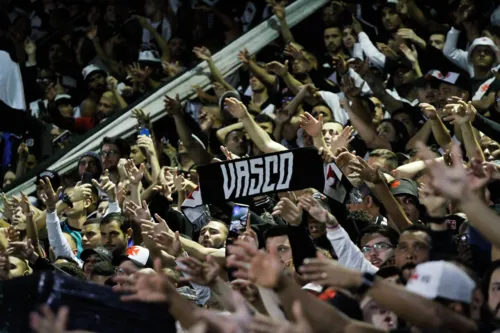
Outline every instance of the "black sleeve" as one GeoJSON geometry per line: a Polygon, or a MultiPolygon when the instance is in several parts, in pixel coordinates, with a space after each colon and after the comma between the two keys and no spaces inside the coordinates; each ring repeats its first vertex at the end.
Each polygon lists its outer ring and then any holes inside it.
{"type": "Polygon", "coordinates": [[[78,131],[75,120],[74,118],[69,118],[63,117],[57,108],[53,105],[49,104],[47,108],[51,118],[53,124],[59,127],[60,128],[68,130],[71,132],[80,132],[81,135],[85,132],[78,131]]]}
{"type": "Polygon", "coordinates": [[[295,268],[297,273],[305,258],[314,258],[316,255],[316,249],[303,222],[300,226],[288,226],[288,235],[290,244],[292,251],[292,255],[295,268]]]}
{"type": "Polygon", "coordinates": [[[55,270],[55,268],[49,260],[45,258],[38,257],[38,258],[35,263],[31,265],[32,269],[35,271],[44,271],[51,270],[49,271],[55,270]]]}
{"type": "Polygon", "coordinates": [[[456,244],[454,240],[453,234],[450,229],[445,231],[432,231],[430,232],[432,240],[431,260],[440,260],[453,257],[457,255],[457,251],[456,244]]]}
{"type": "Polygon", "coordinates": [[[37,77],[37,66],[31,66],[27,67],[25,66],[20,67],[22,77],[25,96],[26,102],[28,104],[33,101],[37,100],[37,99],[42,97],[38,92],[39,90],[36,83],[37,77]]]}
{"type": "Polygon", "coordinates": [[[482,132],[493,140],[499,142],[500,142],[500,124],[489,119],[478,113],[477,113],[472,123],[473,126],[477,129],[482,132]]]}

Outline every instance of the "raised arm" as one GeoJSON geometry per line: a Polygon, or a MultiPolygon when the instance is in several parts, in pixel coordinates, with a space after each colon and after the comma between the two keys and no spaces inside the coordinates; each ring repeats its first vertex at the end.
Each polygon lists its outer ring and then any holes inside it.
{"type": "Polygon", "coordinates": [[[254,143],[258,146],[259,149],[265,153],[269,153],[283,151],[288,149],[280,144],[272,140],[269,136],[253,119],[249,113],[245,105],[240,101],[234,98],[230,98],[225,100],[225,106],[230,113],[235,117],[241,120],[245,129],[254,143]]]}
{"type": "Polygon", "coordinates": [[[285,3],[282,1],[270,0],[266,0],[267,4],[273,8],[273,12],[278,20],[280,25],[280,29],[281,35],[285,43],[287,44],[294,41],[292,33],[288,24],[286,20],[286,12],[285,3]]]}
{"type": "Polygon", "coordinates": [[[251,56],[247,49],[245,49],[239,52],[239,58],[260,81],[269,89],[276,92],[278,78],[274,75],[270,74],[266,69],[258,65],[253,56],[251,56]]]}
{"type": "Polygon", "coordinates": [[[207,61],[212,77],[213,81],[217,82],[223,85],[226,90],[230,91],[235,90],[225,79],[213,60],[209,49],[203,46],[201,47],[195,47],[192,52],[201,60],[207,61]]]}
{"type": "Polygon", "coordinates": [[[431,123],[432,132],[437,142],[441,148],[445,150],[450,148],[452,141],[451,137],[443,122],[437,112],[435,107],[431,105],[423,102],[420,106],[422,111],[431,123]]]}

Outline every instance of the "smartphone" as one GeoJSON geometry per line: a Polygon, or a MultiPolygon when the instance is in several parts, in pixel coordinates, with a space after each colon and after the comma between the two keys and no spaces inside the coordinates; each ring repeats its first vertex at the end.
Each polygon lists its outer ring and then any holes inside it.
{"type": "Polygon", "coordinates": [[[230,231],[237,232],[241,231],[241,230],[246,228],[249,212],[249,207],[248,205],[238,204],[235,203],[233,207],[232,214],[231,218],[230,231]]]}
{"type": "Polygon", "coordinates": [[[82,176],[81,183],[84,184],[91,184],[92,182],[93,177],[92,173],[86,172],[84,172],[82,176]]]}
{"type": "Polygon", "coordinates": [[[149,137],[150,137],[150,131],[146,128],[141,127],[139,130],[139,135],[143,135],[149,137]]]}
{"type": "Polygon", "coordinates": [[[52,144],[62,143],[60,144],[62,144],[67,141],[70,137],[71,136],[71,132],[67,130],[66,130],[63,132],[58,136],[54,139],[52,140],[52,144]]]}

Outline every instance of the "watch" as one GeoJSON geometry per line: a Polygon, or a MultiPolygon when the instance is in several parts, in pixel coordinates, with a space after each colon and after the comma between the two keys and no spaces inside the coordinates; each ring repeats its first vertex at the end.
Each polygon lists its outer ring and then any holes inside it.
{"type": "Polygon", "coordinates": [[[356,291],[358,295],[363,295],[374,285],[376,277],[376,275],[371,273],[365,272],[362,276],[362,283],[360,287],[356,291]]]}
{"type": "Polygon", "coordinates": [[[73,203],[70,198],[67,194],[64,194],[62,200],[62,202],[69,206],[71,208],[73,208],[73,203]]]}

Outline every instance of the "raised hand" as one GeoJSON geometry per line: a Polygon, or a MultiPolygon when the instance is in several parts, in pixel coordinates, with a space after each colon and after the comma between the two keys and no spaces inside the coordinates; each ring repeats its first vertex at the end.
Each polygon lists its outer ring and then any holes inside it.
{"type": "Polygon", "coordinates": [[[134,64],[128,66],[127,69],[128,78],[133,82],[136,83],[142,83],[146,81],[148,79],[152,72],[151,68],[147,66],[144,68],[141,67],[139,63],[132,63],[134,64]]]}
{"type": "Polygon", "coordinates": [[[338,149],[347,148],[349,144],[354,138],[353,136],[354,132],[354,127],[350,126],[346,126],[340,134],[332,136],[330,147],[331,151],[337,151],[338,149]]]}
{"type": "Polygon", "coordinates": [[[99,190],[107,194],[111,202],[116,202],[117,198],[117,188],[115,184],[109,179],[109,171],[105,170],[100,183],[98,182],[94,179],[92,179],[92,184],[99,190]]]}
{"type": "Polygon", "coordinates": [[[221,145],[220,148],[222,152],[225,156],[227,160],[231,160],[240,159],[241,157],[237,155],[230,152],[226,146],[221,145]]]}
{"type": "Polygon", "coordinates": [[[419,106],[427,118],[431,119],[435,119],[438,117],[437,112],[435,107],[427,103],[420,103],[419,106]]]}
{"type": "Polygon", "coordinates": [[[226,98],[224,102],[224,109],[228,111],[232,116],[240,120],[245,118],[248,117],[248,111],[246,107],[242,102],[237,99],[233,97],[229,98],[226,98]]]}
{"type": "Polygon", "coordinates": [[[42,201],[47,208],[48,211],[54,211],[60,195],[62,193],[63,187],[59,187],[55,192],[54,190],[51,183],[49,178],[47,176],[45,179],[41,179],[39,183],[40,186],[42,190],[43,195],[43,199],[41,198],[42,201]]]}
{"type": "Polygon", "coordinates": [[[137,143],[138,147],[144,149],[144,150],[149,157],[156,156],[156,152],[152,138],[144,135],[139,135],[138,138],[137,143]]]}
{"type": "Polygon", "coordinates": [[[299,45],[293,42],[287,44],[284,49],[284,55],[287,56],[294,58],[296,60],[306,60],[304,56],[304,54],[301,48],[299,48],[299,45]]]}
{"type": "Polygon", "coordinates": [[[275,123],[280,124],[284,124],[289,122],[291,118],[291,114],[289,110],[286,108],[280,108],[282,109],[278,109],[275,120],[275,123]]]}
{"type": "Polygon", "coordinates": [[[141,164],[139,168],[136,167],[133,161],[134,160],[128,160],[126,166],[125,164],[125,169],[127,178],[133,186],[134,185],[138,186],[143,177],[145,172],[145,168],[144,164],[141,164]]]}
{"type": "Polygon", "coordinates": [[[343,76],[342,81],[343,86],[342,88],[344,93],[349,100],[352,100],[358,98],[361,94],[363,86],[367,83],[364,80],[362,84],[360,87],[356,87],[355,83],[353,78],[349,76],[343,76]]]}
{"type": "Polygon", "coordinates": [[[149,126],[151,123],[150,117],[149,115],[145,113],[143,109],[133,109],[132,112],[132,118],[136,119],[137,122],[139,126],[144,127],[149,127],[149,126]]]}
{"type": "Polygon", "coordinates": [[[413,44],[411,50],[407,45],[403,44],[400,45],[400,50],[405,56],[412,64],[418,63],[418,53],[414,45],[413,44]]]}
{"type": "Polygon", "coordinates": [[[210,60],[212,55],[211,54],[210,50],[207,47],[203,46],[201,47],[194,47],[193,49],[193,53],[201,60],[206,60],[204,61],[210,60]]]}
{"type": "Polygon", "coordinates": [[[125,302],[136,301],[148,303],[166,303],[168,300],[168,292],[175,290],[175,287],[169,282],[167,277],[162,272],[162,268],[160,259],[156,259],[154,263],[156,274],[146,274],[138,273],[132,278],[125,276],[116,276],[114,281],[124,284],[113,287],[114,292],[128,293],[128,295],[121,296],[121,301],[125,302]]]}
{"type": "Polygon", "coordinates": [[[159,178],[159,184],[154,186],[153,190],[158,192],[162,194],[167,200],[172,201],[173,201],[172,194],[173,194],[175,190],[174,177],[173,175],[168,168],[163,168],[158,178],[159,178]]]}
{"type": "Polygon", "coordinates": [[[30,239],[24,241],[9,241],[7,251],[8,255],[14,255],[20,259],[25,260],[31,263],[35,262],[37,258],[34,248],[30,239]]]}
{"type": "Polygon", "coordinates": [[[304,314],[302,308],[300,301],[296,300],[292,306],[292,311],[295,318],[295,323],[290,322],[285,320],[275,321],[269,317],[259,316],[255,316],[248,326],[251,332],[266,333],[313,333],[314,331],[311,326],[304,314]]]}
{"type": "Polygon", "coordinates": [[[258,249],[255,243],[253,243],[241,240],[236,240],[232,245],[227,246],[228,253],[230,254],[227,258],[227,267],[232,267],[236,269],[234,276],[240,278],[248,280],[250,263],[253,257],[258,253],[258,249]]]}
{"type": "Polygon", "coordinates": [[[427,186],[423,185],[423,186],[419,187],[418,191],[419,195],[419,201],[426,209],[429,216],[434,217],[444,217],[446,214],[446,206],[448,199],[444,197],[437,195],[427,186]]]}
{"type": "Polygon", "coordinates": [[[304,129],[306,133],[312,137],[318,137],[322,135],[323,120],[323,116],[320,114],[317,121],[310,113],[306,112],[300,115],[300,127],[304,129]]]}
{"type": "Polygon", "coordinates": [[[181,280],[189,282],[204,286],[208,286],[213,285],[220,273],[221,267],[213,257],[207,256],[205,262],[202,262],[195,258],[191,257],[186,257],[179,260],[181,265],[178,265],[178,269],[184,273],[189,275],[181,280]]]}
{"type": "Polygon", "coordinates": [[[477,113],[477,111],[471,102],[467,103],[461,99],[457,97],[452,97],[451,102],[444,107],[443,112],[446,116],[442,119],[445,121],[449,121],[452,124],[462,125],[473,121],[477,113]]]}
{"type": "Polygon", "coordinates": [[[182,255],[183,251],[182,244],[180,239],[180,235],[177,230],[173,235],[167,232],[162,232],[154,236],[153,238],[157,245],[159,249],[163,250],[174,257],[178,257],[182,255]]]}
{"type": "Polygon", "coordinates": [[[330,286],[340,288],[349,288],[356,287],[359,285],[361,277],[361,273],[349,269],[338,263],[334,260],[327,258],[319,252],[317,254],[317,258],[306,258],[303,265],[298,269],[303,279],[323,286],[330,286]],[[358,279],[352,277],[359,275],[358,279]]]}
{"type": "Polygon", "coordinates": [[[358,173],[360,178],[364,181],[376,184],[378,183],[382,183],[386,180],[379,170],[379,169],[371,167],[363,158],[357,156],[355,160],[351,160],[349,164],[349,168],[354,172],[358,173]]]}
{"type": "Polygon", "coordinates": [[[312,196],[308,195],[304,195],[298,198],[299,203],[298,207],[308,212],[309,215],[317,221],[321,223],[330,224],[334,224],[334,218],[330,215],[328,211],[322,207],[320,205],[312,196]]]}
{"type": "Polygon", "coordinates": [[[391,59],[396,59],[398,58],[398,54],[391,48],[386,44],[382,43],[377,43],[377,47],[379,50],[381,52],[387,57],[391,59]]]}
{"type": "Polygon", "coordinates": [[[175,99],[170,98],[169,96],[165,95],[164,102],[165,110],[170,114],[173,116],[182,116],[183,114],[183,110],[181,102],[178,93],[175,98],[175,99]]]}
{"type": "Polygon", "coordinates": [[[338,74],[342,76],[346,74],[348,70],[348,67],[346,61],[341,57],[333,57],[332,59],[332,63],[333,65],[336,69],[338,74]]]}
{"type": "Polygon", "coordinates": [[[252,60],[252,57],[247,49],[245,48],[238,53],[238,57],[242,63],[247,64],[252,60]]]}
{"type": "Polygon", "coordinates": [[[92,41],[94,41],[96,39],[98,31],[98,27],[95,25],[93,26],[91,26],[87,33],[87,38],[92,41]]]}
{"type": "Polygon", "coordinates": [[[273,73],[281,77],[287,74],[288,72],[288,60],[286,60],[284,64],[281,64],[281,63],[277,61],[273,61],[269,63],[266,64],[266,68],[268,71],[273,73]]]}
{"type": "Polygon", "coordinates": [[[279,20],[284,20],[286,17],[285,1],[267,0],[266,1],[268,6],[272,7],[273,8],[273,12],[279,20]]]}
{"type": "Polygon", "coordinates": [[[140,225],[141,224],[141,220],[151,220],[152,218],[147,204],[145,200],[142,201],[142,206],[137,205],[135,202],[131,201],[127,201],[124,206],[125,212],[133,221],[140,225]]]}
{"type": "Polygon", "coordinates": [[[272,214],[274,216],[279,216],[285,220],[288,224],[296,226],[300,225],[302,218],[302,208],[294,204],[290,199],[284,197],[274,206],[272,214]]]}

